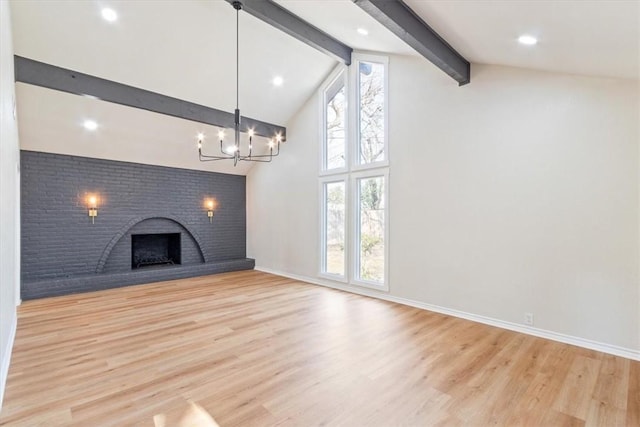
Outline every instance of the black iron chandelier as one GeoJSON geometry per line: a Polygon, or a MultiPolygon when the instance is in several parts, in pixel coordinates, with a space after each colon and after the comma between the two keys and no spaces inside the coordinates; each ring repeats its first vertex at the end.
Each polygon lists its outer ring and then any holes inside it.
{"type": "Polygon", "coordinates": [[[218,132],[218,138],[220,142],[220,147],[221,155],[206,155],[202,153],[202,146],[204,139],[204,134],[198,133],[198,146],[199,160],[204,162],[206,161],[233,160],[235,167],[239,161],[264,162],[271,162],[272,158],[279,155],[280,147],[282,140],[282,136],[278,134],[268,142],[268,154],[262,154],[256,155],[252,154],[253,149],[252,142],[254,132],[253,128],[248,130],[248,153],[243,155],[240,148],[240,141],[241,137],[240,122],[241,117],[239,107],[239,13],[242,8],[242,1],[234,1],[232,5],[236,11],[236,105],[234,121],[234,144],[225,150],[224,145],[224,139],[225,133],[223,129],[218,132]]]}

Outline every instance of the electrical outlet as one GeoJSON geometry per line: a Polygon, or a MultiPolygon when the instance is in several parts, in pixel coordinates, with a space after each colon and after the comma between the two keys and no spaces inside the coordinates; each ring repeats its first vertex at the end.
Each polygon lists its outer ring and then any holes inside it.
{"type": "Polygon", "coordinates": [[[525,313],[524,316],[524,323],[527,325],[533,326],[534,324],[534,317],[533,313],[525,313]]]}

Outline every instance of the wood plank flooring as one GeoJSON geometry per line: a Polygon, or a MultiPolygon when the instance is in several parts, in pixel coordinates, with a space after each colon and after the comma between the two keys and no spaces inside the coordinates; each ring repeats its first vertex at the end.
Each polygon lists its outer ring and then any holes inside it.
{"type": "Polygon", "coordinates": [[[164,416],[167,427],[175,426],[191,400],[206,409],[221,426],[294,426],[339,425],[345,426],[516,425],[540,426],[565,425],[640,426],[640,362],[633,361],[388,302],[329,289],[255,271],[245,271],[25,302],[19,309],[19,323],[0,423],[7,426],[66,425],[91,426],[154,426],[154,416],[164,416]]]}

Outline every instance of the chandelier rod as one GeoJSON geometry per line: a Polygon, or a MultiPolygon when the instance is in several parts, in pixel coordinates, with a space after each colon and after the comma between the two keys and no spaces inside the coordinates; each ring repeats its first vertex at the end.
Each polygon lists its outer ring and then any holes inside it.
{"type": "Polygon", "coordinates": [[[234,160],[234,166],[236,166],[240,156],[240,121],[239,98],[239,12],[242,6],[240,2],[237,2],[235,8],[236,6],[236,99],[235,122],[234,137],[235,141],[234,160]]]}
{"type": "Polygon", "coordinates": [[[241,4],[240,7],[236,7],[236,109],[239,109],[239,12],[241,8],[241,4]]]}

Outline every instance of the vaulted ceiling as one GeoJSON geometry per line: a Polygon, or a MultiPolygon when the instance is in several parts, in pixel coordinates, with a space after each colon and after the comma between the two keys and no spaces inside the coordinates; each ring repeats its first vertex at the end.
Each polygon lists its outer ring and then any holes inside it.
{"type": "Polygon", "coordinates": [[[640,0],[564,0],[472,1],[436,1],[406,0],[407,4],[472,63],[495,64],[574,74],[608,77],[638,79],[640,70],[640,0]],[[538,44],[533,48],[514,43],[520,34],[529,34],[538,38],[538,44]]]}
{"type": "MultiPolygon", "coordinates": [[[[230,112],[235,108],[235,10],[225,1],[126,1],[114,2],[24,1],[12,1],[12,12],[15,54],[230,112]],[[107,5],[118,11],[118,21],[110,23],[101,18],[101,8],[107,5]]],[[[121,160],[241,174],[247,174],[249,163],[235,168],[227,162],[199,163],[195,147],[195,135],[201,131],[207,132],[211,141],[218,130],[196,123],[167,117],[53,91],[19,84],[17,89],[20,135],[23,148],[121,160]],[[80,125],[85,118],[93,118],[101,126],[90,136],[80,125]],[[36,112],[47,110],[47,117],[36,112]]],[[[246,14],[240,14],[240,106],[243,115],[283,125],[309,97],[336,62],[330,58],[274,28],[246,14]],[[280,88],[270,84],[274,76],[283,76],[284,83],[280,88]]]]}
{"type": "MultiPolygon", "coordinates": [[[[235,10],[224,0],[194,1],[187,0],[147,1],[57,1],[13,0],[11,4],[15,54],[227,111],[232,111],[235,104],[235,10]],[[106,6],[116,9],[120,18],[112,24],[103,20],[99,11],[106,6]]],[[[639,78],[640,3],[636,1],[437,1],[405,0],[414,11],[472,63],[487,63],[607,77],[639,78]],[[518,45],[515,40],[522,33],[534,34],[541,41],[533,48],[518,45]]],[[[204,164],[197,161],[194,135],[201,130],[213,135],[216,129],[196,123],[22,84],[17,85],[20,135],[23,148],[197,169],[246,174],[249,167],[234,168],[223,162],[204,164]],[[85,118],[92,118],[100,124],[98,130],[90,136],[80,125],[85,118]]],[[[243,115],[285,126],[335,65],[336,61],[248,14],[240,14],[240,105],[243,115]],[[278,88],[271,83],[274,76],[281,76],[285,82],[278,88]]],[[[414,51],[349,0],[276,0],[280,5],[355,49],[417,56],[414,51]],[[369,35],[358,34],[357,28],[367,29],[369,35]]],[[[451,90],[465,90],[453,84],[451,90]]]]}

